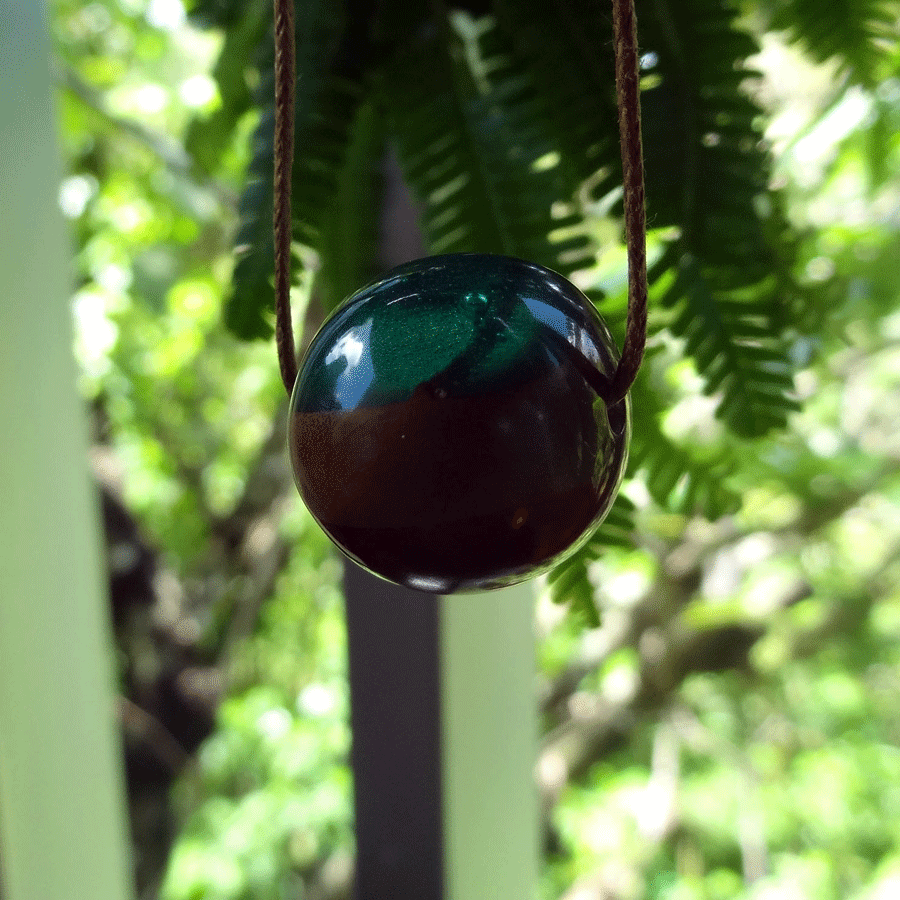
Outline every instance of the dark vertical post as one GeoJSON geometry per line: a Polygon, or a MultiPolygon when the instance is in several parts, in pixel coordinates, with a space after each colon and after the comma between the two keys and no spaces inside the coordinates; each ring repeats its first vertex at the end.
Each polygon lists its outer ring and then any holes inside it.
{"type": "MultiPolygon", "coordinates": [[[[344,562],[353,738],[357,848],[356,900],[478,900],[488,896],[530,900],[537,898],[538,840],[537,795],[533,779],[537,726],[532,690],[534,668],[533,625],[533,587],[521,585],[487,595],[446,598],[398,588],[369,575],[353,563],[344,562]]],[[[415,209],[395,160],[389,156],[386,164],[381,261],[386,269],[425,254],[415,209]]]]}
{"type": "MultiPolygon", "coordinates": [[[[534,591],[527,584],[486,595],[446,598],[400,588],[377,579],[350,562],[344,562],[348,635],[357,847],[356,900],[482,900],[486,896],[536,900],[538,853],[537,796],[533,780],[537,727],[532,685],[534,668],[532,622],[534,591]]],[[[417,214],[395,159],[387,156],[380,260],[385,270],[425,254],[417,214]]]]}
{"type": "Polygon", "coordinates": [[[443,857],[441,787],[441,741],[438,598],[383,582],[346,560],[344,579],[347,617],[357,849],[356,900],[443,900],[443,857]]]}
{"type": "MultiPolygon", "coordinates": [[[[443,900],[444,881],[441,749],[439,597],[399,587],[376,578],[345,559],[345,587],[353,743],[352,760],[354,772],[357,858],[356,900],[443,900]]],[[[426,254],[417,214],[394,155],[385,156],[380,257],[385,270],[426,254]]]]}

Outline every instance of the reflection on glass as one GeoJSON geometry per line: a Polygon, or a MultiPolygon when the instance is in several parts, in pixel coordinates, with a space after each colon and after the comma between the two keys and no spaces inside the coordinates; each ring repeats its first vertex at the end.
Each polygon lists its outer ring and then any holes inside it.
{"type": "Polygon", "coordinates": [[[374,319],[369,318],[366,322],[350,329],[339,340],[325,358],[325,364],[330,365],[340,360],[346,361],[344,371],[335,381],[335,399],[341,409],[351,409],[356,407],[373,381],[374,373],[370,354],[368,348],[374,319]]]}

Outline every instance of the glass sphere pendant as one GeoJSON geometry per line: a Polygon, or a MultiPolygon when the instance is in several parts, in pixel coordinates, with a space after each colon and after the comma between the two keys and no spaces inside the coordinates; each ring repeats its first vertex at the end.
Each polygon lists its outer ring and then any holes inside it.
{"type": "Polygon", "coordinates": [[[630,426],[630,399],[608,405],[603,395],[616,369],[618,353],[608,330],[588,299],[565,278],[536,264],[496,255],[460,254],[426,258],[398,268],[349,297],[322,326],[304,356],[290,401],[289,448],[297,489],[316,520],[344,554],[378,576],[409,587],[441,594],[504,587],[547,571],[580,547],[602,520],[614,500],[626,466],[630,426]]]}

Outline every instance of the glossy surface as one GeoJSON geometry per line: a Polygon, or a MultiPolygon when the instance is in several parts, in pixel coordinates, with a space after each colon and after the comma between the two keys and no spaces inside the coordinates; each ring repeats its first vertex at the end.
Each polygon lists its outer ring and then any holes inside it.
{"type": "Polygon", "coordinates": [[[290,406],[289,447],[298,490],[317,521],[343,551],[375,574],[406,586],[442,593],[506,586],[548,570],[583,543],[611,506],[625,467],[630,424],[628,400],[608,408],[601,395],[618,359],[613,341],[590,302],[566,279],[537,265],[501,256],[462,254],[424,259],[401,267],[350,297],[317,333],[301,365],[290,406]]]}

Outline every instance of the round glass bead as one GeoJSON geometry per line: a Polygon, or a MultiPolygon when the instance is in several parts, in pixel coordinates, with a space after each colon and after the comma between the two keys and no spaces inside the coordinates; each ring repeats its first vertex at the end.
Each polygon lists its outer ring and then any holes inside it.
{"type": "Polygon", "coordinates": [[[322,326],[304,356],[290,402],[289,449],[298,490],[316,520],[341,550],[372,573],[399,584],[439,594],[508,586],[548,570],[582,545],[612,505],[625,468],[630,427],[629,399],[608,406],[602,395],[615,370],[619,352],[591,302],[565,278],[538,265],[500,255],[458,254],[426,258],[400,267],[349,297],[322,326]]]}

